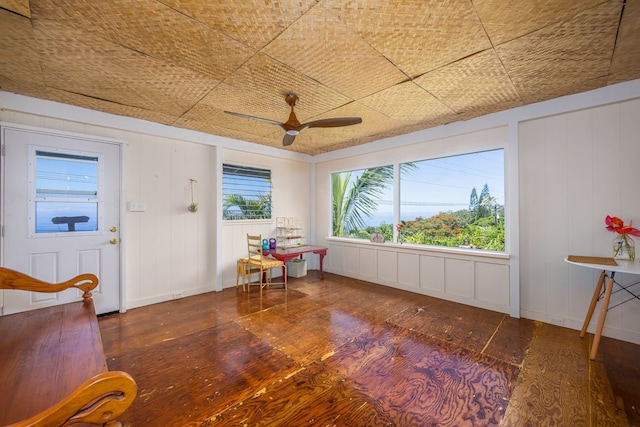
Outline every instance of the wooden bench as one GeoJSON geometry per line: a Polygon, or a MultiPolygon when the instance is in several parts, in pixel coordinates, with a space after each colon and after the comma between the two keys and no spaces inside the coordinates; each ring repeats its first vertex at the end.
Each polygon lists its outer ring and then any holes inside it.
{"type": "Polygon", "coordinates": [[[137,385],[128,373],[117,371],[108,371],[91,293],[98,283],[97,276],[90,274],[84,274],[63,283],[53,284],[41,281],[19,272],[0,267],[0,289],[21,290],[39,292],[57,292],[74,287],[83,292],[83,301],[79,301],[0,317],[0,426],[22,427],[31,426],[102,425],[113,427],[122,425],[116,419],[132,404],[137,392],[137,385]]]}

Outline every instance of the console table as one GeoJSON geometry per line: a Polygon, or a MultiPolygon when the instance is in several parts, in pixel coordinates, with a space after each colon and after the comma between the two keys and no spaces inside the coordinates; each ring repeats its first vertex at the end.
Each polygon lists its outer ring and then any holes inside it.
{"type": "MultiPolygon", "coordinates": [[[[286,249],[279,249],[263,250],[263,256],[270,255],[279,260],[283,261],[285,264],[289,261],[295,258],[302,257],[303,254],[310,253],[318,254],[319,256],[320,278],[323,279],[323,260],[327,253],[327,247],[313,246],[305,245],[307,246],[299,246],[286,249]]],[[[283,275],[286,274],[284,267],[283,269],[283,275]]]]}
{"type": "Polygon", "coordinates": [[[623,285],[615,281],[615,273],[624,273],[636,275],[640,275],[640,263],[626,260],[614,260],[611,258],[572,256],[568,256],[564,261],[575,265],[593,269],[601,270],[580,334],[580,337],[584,337],[589,324],[598,301],[603,300],[594,336],[594,339],[590,354],[590,359],[594,360],[596,356],[606,317],[608,310],[629,301],[636,299],[640,300],[640,295],[632,291],[633,286],[640,284],[640,280],[628,285],[623,285]],[[629,298],[611,307],[609,306],[611,295],[618,292],[626,292],[629,298]],[[614,284],[620,288],[613,292],[614,284]]]}

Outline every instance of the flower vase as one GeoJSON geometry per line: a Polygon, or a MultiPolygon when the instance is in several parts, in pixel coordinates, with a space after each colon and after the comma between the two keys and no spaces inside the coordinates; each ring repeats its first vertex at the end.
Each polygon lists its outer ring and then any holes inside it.
{"type": "Polygon", "coordinates": [[[613,257],[616,259],[624,259],[634,261],[635,259],[635,242],[629,235],[625,234],[618,234],[614,239],[612,243],[613,249],[613,257]]]}

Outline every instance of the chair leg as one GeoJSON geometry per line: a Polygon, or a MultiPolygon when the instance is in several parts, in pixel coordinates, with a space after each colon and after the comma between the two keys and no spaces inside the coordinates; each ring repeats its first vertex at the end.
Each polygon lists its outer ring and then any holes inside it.
{"type": "Polygon", "coordinates": [[[239,259],[237,262],[236,282],[235,286],[237,290],[239,283],[239,279],[242,274],[243,282],[243,292],[244,290],[244,275],[241,269],[244,270],[244,266],[241,264],[243,264],[239,259]]]}
{"type": "Polygon", "coordinates": [[[243,292],[247,291],[249,286],[250,280],[250,275],[251,267],[248,261],[244,262],[244,260],[239,267],[239,271],[242,278],[242,288],[243,292]]]}
{"type": "Polygon", "coordinates": [[[244,267],[242,273],[242,284],[243,292],[245,292],[245,284],[247,287],[249,286],[250,276],[248,273],[248,270],[249,266],[247,262],[244,267]]]}

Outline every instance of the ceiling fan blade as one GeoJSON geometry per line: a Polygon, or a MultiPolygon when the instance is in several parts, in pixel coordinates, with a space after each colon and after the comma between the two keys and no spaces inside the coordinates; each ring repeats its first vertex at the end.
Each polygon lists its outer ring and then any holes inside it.
{"type": "Polygon", "coordinates": [[[344,118],[337,118],[325,119],[309,122],[302,125],[302,128],[325,127],[323,128],[348,126],[357,124],[362,123],[362,119],[358,117],[346,117],[344,118]]]}
{"type": "Polygon", "coordinates": [[[296,135],[292,135],[288,133],[285,133],[283,140],[283,146],[288,146],[292,144],[294,142],[296,135]]]}
{"type": "Polygon", "coordinates": [[[362,119],[358,117],[335,118],[318,120],[302,124],[298,120],[294,111],[294,107],[298,99],[296,95],[291,93],[286,95],[285,100],[291,109],[289,119],[284,123],[273,120],[267,119],[229,111],[224,111],[225,113],[243,118],[260,121],[276,125],[285,131],[283,142],[283,146],[290,146],[294,141],[298,133],[308,128],[318,127],[321,128],[327,128],[348,126],[362,123],[362,119]]]}
{"type": "Polygon", "coordinates": [[[226,111],[224,111],[225,113],[236,116],[248,119],[260,121],[276,125],[281,127],[282,123],[277,121],[258,117],[248,115],[234,112],[226,111]]]}

